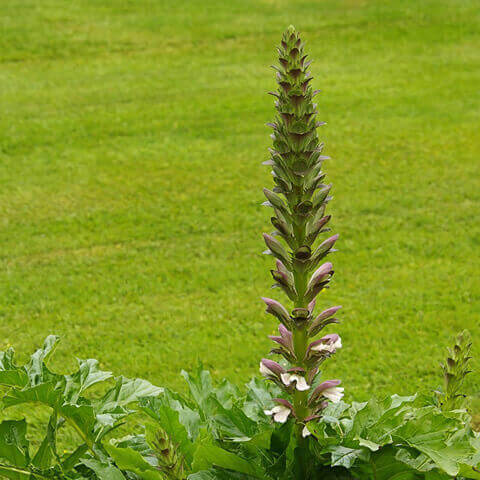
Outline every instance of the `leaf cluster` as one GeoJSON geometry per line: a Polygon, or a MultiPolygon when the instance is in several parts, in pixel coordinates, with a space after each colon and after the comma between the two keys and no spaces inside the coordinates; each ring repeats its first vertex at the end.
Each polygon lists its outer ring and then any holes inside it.
{"type": "Polygon", "coordinates": [[[123,478],[113,473],[115,469],[110,463],[102,442],[105,437],[119,427],[133,411],[129,406],[145,396],[156,396],[163,390],[142,379],[114,378],[110,372],[102,371],[95,359],[78,360],[78,368],[73,374],[63,375],[50,371],[48,362],[58,342],[58,337],[48,336],[41,348],[37,350],[23,366],[16,366],[13,348],[0,353],[0,384],[6,389],[1,405],[4,416],[11,407],[17,406],[25,412],[36,405],[48,407],[50,414],[43,438],[35,451],[27,438],[27,420],[5,420],[0,423],[0,475],[13,480],[57,478],[79,479],[88,478],[99,478],[112,479],[123,478]],[[69,428],[75,433],[78,443],[72,452],[60,453],[57,447],[57,439],[60,429],[69,428]],[[98,398],[87,397],[86,393],[92,386],[103,387],[104,393],[98,398]]]}
{"type": "Polygon", "coordinates": [[[15,365],[13,349],[0,353],[0,383],[7,389],[2,401],[3,415],[11,406],[40,404],[49,407],[51,413],[41,442],[34,450],[28,438],[26,420],[5,420],[0,423],[0,477],[16,480],[37,479],[102,480],[213,480],[242,479],[247,480],[328,479],[385,480],[395,478],[405,480],[480,479],[480,438],[470,429],[468,415],[460,411],[446,412],[429,402],[411,397],[392,396],[383,400],[373,399],[364,403],[337,403],[328,405],[319,421],[307,424],[311,435],[304,439],[296,436],[294,418],[283,424],[275,423],[265,414],[281,391],[276,385],[255,378],[242,390],[225,380],[215,387],[209,373],[200,368],[192,374],[182,372],[190,390],[186,397],[139,379],[114,378],[110,372],[101,371],[96,360],[78,360],[78,370],[68,375],[60,375],[50,370],[47,363],[59,339],[51,335],[23,367],[15,365]],[[61,428],[70,428],[77,433],[78,444],[70,452],[60,453],[57,447],[57,436],[61,428]],[[115,430],[134,412],[143,417],[142,425],[129,425],[130,435],[112,439],[115,430]],[[95,385],[103,385],[103,392],[96,398],[86,392],[95,385]]]}

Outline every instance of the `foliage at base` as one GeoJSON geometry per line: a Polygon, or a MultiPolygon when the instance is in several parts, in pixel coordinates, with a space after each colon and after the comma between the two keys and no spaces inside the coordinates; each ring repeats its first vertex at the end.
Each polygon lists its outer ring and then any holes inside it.
{"type": "Polygon", "coordinates": [[[6,416],[12,407],[21,405],[27,411],[36,405],[49,406],[50,414],[43,438],[32,449],[26,419],[4,420],[0,423],[0,477],[16,480],[32,479],[147,480],[308,479],[405,480],[480,479],[480,437],[471,430],[469,417],[465,410],[444,411],[435,404],[435,397],[394,396],[381,400],[375,398],[363,403],[332,403],[325,408],[322,417],[311,423],[302,436],[295,435],[295,421],[292,417],[284,423],[273,422],[264,412],[273,406],[281,391],[276,385],[253,378],[243,392],[226,380],[214,387],[210,374],[200,368],[193,374],[182,372],[189,388],[189,395],[184,397],[140,379],[114,378],[111,373],[100,370],[96,360],[78,360],[78,370],[69,375],[61,375],[51,371],[46,365],[59,339],[50,335],[24,366],[16,366],[12,349],[0,353],[0,384],[5,387],[2,403],[2,417],[6,416]],[[59,453],[57,436],[63,428],[75,431],[78,442],[69,452],[59,453]],[[135,433],[114,439],[116,430],[134,413],[136,421],[128,423],[128,428],[135,433]],[[86,393],[94,385],[97,395],[86,393]]]}

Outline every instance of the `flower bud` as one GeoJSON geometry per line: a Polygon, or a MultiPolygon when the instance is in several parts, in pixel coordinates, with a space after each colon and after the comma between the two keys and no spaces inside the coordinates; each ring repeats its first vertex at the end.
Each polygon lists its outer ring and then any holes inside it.
{"type": "Polygon", "coordinates": [[[292,274],[281,261],[277,259],[276,262],[276,266],[278,271],[283,273],[287,275],[291,278],[293,279],[293,275],[292,274]]]}
{"type": "Polygon", "coordinates": [[[307,288],[313,287],[312,286],[316,283],[317,283],[322,280],[329,275],[331,275],[333,266],[331,262],[326,262],[315,271],[312,276],[308,284],[307,288]]]}
{"type": "Polygon", "coordinates": [[[328,222],[331,218],[331,215],[327,215],[329,216],[321,217],[320,219],[313,222],[310,222],[307,224],[306,237],[308,243],[313,243],[319,234],[323,232],[330,230],[328,229],[322,229],[328,222]]]}
{"type": "Polygon", "coordinates": [[[288,312],[284,306],[277,301],[266,297],[262,297],[262,301],[263,300],[267,306],[266,312],[275,316],[280,320],[278,321],[288,324],[290,323],[290,317],[288,312]]]}
{"type": "Polygon", "coordinates": [[[280,336],[269,335],[268,338],[274,342],[279,344],[282,347],[278,353],[279,353],[287,358],[294,358],[295,356],[293,345],[293,336],[291,331],[286,328],[283,324],[278,325],[278,329],[280,336]]]}
{"type": "Polygon", "coordinates": [[[315,271],[310,280],[307,286],[307,289],[305,295],[306,300],[309,301],[315,297],[328,283],[330,280],[330,278],[333,274],[332,265],[329,261],[315,271]]]}
{"type": "Polygon", "coordinates": [[[330,237],[320,244],[317,248],[312,256],[312,264],[315,265],[326,255],[327,255],[334,245],[340,235],[337,234],[330,237]]]}
{"type": "Polygon", "coordinates": [[[327,185],[320,190],[318,192],[316,196],[313,201],[313,205],[315,209],[316,208],[320,205],[327,199],[329,191],[331,190],[332,185],[330,184],[331,185],[327,185]]]}
{"type": "Polygon", "coordinates": [[[281,235],[287,239],[289,239],[290,238],[292,234],[292,230],[289,224],[284,220],[280,218],[275,217],[271,217],[271,222],[274,227],[281,235]]]}
{"type": "Polygon", "coordinates": [[[309,429],[308,426],[308,422],[321,418],[321,416],[317,414],[315,415],[311,415],[307,417],[304,419],[305,425],[302,431],[302,437],[305,438],[313,434],[312,433],[309,429]]]}
{"type": "Polygon", "coordinates": [[[296,293],[294,285],[293,280],[290,276],[282,272],[274,270],[271,270],[271,274],[273,278],[277,283],[276,285],[281,287],[285,292],[291,300],[295,300],[296,296],[296,293]]]}
{"type": "Polygon", "coordinates": [[[331,318],[342,306],[336,306],[328,309],[322,312],[314,319],[309,328],[309,335],[314,336],[326,326],[333,323],[340,323],[336,318],[331,318]]]}
{"type": "Polygon", "coordinates": [[[290,265],[289,256],[285,248],[275,238],[265,233],[263,235],[266,244],[270,251],[275,257],[279,259],[286,265],[290,265]]]}
{"type": "Polygon", "coordinates": [[[264,189],[263,191],[265,196],[272,206],[280,211],[285,214],[287,211],[285,203],[283,201],[280,196],[273,192],[265,188],[264,189]]]}

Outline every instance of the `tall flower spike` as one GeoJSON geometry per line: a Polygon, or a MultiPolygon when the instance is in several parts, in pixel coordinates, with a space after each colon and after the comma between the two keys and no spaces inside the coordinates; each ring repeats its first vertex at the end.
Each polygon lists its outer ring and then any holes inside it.
{"type": "Polygon", "coordinates": [[[329,307],[315,318],[313,312],[317,295],[328,286],[333,274],[333,264],[322,261],[332,251],[339,235],[326,238],[322,235],[331,229],[325,227],[332,218],[324,213],[330,199],[331,186],[324,183],[325,174],[321,171],[322,163],[327,157],[322,155],[323,144],[319,142],[316,128],[323,124],[316,119],[317,109],[313,99],[318,92],[311,89],[312,77],[308,70],[310,62],[304,52],[304,46],[294,27],[289,27],[284,34],[279,49],[279,66],[275,67],[278,90],[270,93],[275,97],[276,117],[274,122],[268,124],[273,130],[270,157],[264,164],[271,167],[275,185],[273,190],[264,189],[266,200],[265,205],[273,209],[272,224],[276,230],[272,235],[263,234],[268,250],[264,252],[276,257],[276,269],[270,271],[276,283],[293,303],[291,312],[273,299],[264,299],[268,311],[280,320],[280,336],[270,336],[271,340],[276,344],[271,353],[282,355],[287,362],[283,373],[284,366],[262,360],[262,373],[277,384],[279,374],[282,381],[286,399],[268,412],[279,422],[294,418],[297,423],[297,434],[300,439],[306,422],[319,416],[329,401],[339,401],[343,393],[338,380],[323,382],[323,390],[309,389],[318,374],[318,365],[332,355],[342,346],[339,335],[331,334],[315,341],[315,336],[328,325],[339,322],[333,316],[340,307],[329,307]]]}

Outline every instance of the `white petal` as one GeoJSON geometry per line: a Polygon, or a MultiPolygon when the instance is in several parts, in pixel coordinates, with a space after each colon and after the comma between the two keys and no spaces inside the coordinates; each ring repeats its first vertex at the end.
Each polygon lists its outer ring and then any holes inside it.
{"type": "Polygon", "coordinates": [[[327,389],[322,392],[322,395],[333,402],[334,403],[338,403],[344,395],[343,393],[344,389],[345,388],[339,387],[332,387],[327,389]]]}
{"type": "Polygon", "coordinates": [[[338,349],[342,348],[342,344],[340,336],[337,341],[333,344],[334,349],[338,349]]]}
{"type": "Polygon", "coordinates": [[[273,375],[273,372],[269,369],[261,362],[260,363],[260,373],[265,376],[268,376],[273,375]]]}
{"type": "Polygon", "coordinates": [[[299,377],[297,376],[296,386],[297,390],[301,391],[305,391],[309,389],[310,387],[307,383],[304,377],[299,377]]]}
{"type": "Polygon", "coordinates": [[[273,417],[275,422],[281,423],[285,423],[287,420],[290,413],[291,412],[289,408],[284,406],[280,406],[278,407],[274,407],[279,409],[280,410],[276,413],[275,413],[273,417]]]}
{"type": "Polygon", "coordinates": [[[288,387],[291,383],[296,382],[296,386],[297,390],[302,391],[308,390],[310,387],[307,383],[304,377],[294,374],[285,373],[280,375],[283,382],[288,387]]]}
{"type": "Polygon", "coordinates": [[[311,433],[306,425],[305,425],[302,431],[302,437],[305,438],[310,435],[311,435],[311,433]]]}
{"type": "Polygon", "coordinates": [[[335,350],[335,349],[334,345],[326,344],[320,344],[311,348],[312,351],[323,352],[321,351],[326,351],[330,353],[334,352],[335,350]]]}
{"type": "Polygon", "coordinates": [[[264,410],[265,415],[269,416],[274,415],[274,414],[279,412],[279,406],[275,406],[270,410],[264,410]]]}

